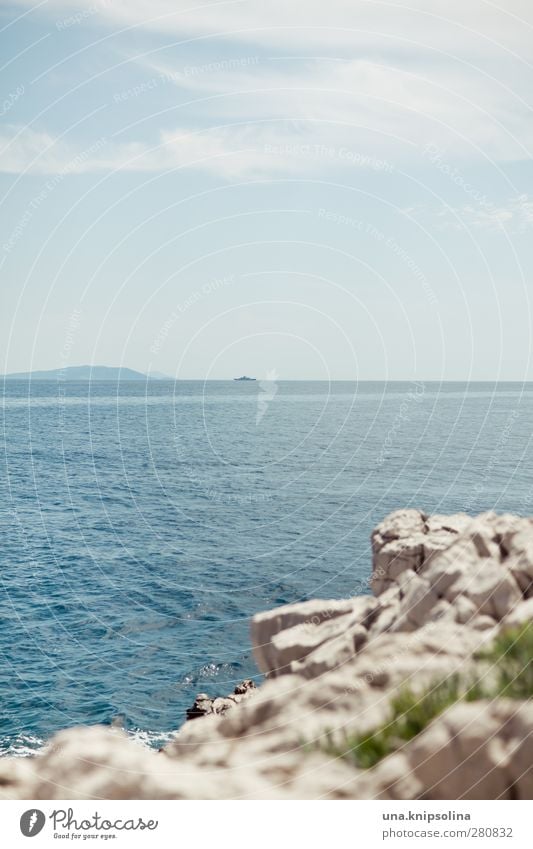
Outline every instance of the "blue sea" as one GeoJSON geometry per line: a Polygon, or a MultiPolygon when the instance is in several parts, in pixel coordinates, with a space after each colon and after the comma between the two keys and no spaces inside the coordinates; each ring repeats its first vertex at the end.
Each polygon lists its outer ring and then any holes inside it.
{"type": "Polygon", "coordinates": [[[57,729],[82,723],[116,723],[146,745],[159,746],[181,723],[197,692],[226,695],[244,677],[257,675],[250,650],[249,619],[257,611],[314,597],[335,598],[368,591],[371,528],[393,509],[413,505],[430,512],[511,511],[525,515],[533,512],[533,384],[446,383],[256,382],[33,382],[6,381],[2,389],[2,465],[0,473],[0,653],[0,752],[23,755],[37,749],[57,729]]]}

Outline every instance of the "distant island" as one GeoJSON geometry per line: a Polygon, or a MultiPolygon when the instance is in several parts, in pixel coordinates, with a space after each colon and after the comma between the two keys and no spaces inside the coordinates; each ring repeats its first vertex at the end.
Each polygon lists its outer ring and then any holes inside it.
{"type": "Polygon", "coordinates": [[[97,381],[104,380],[142,380],[153,379],[158,380],[171,379],[159,372],[154,372],[147,374],[125,367],[116,367],[83,365],[66,367],[62,369],[43,370],[28,372],[6,374],[3,378],[11,380],[67,380],[76,381],[93,380],[97,381]]]}

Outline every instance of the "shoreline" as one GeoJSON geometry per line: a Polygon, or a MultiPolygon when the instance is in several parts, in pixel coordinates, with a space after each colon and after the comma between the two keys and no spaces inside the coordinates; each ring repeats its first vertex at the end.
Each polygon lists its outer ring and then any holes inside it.
{"type": "Polygon", "coordinates": [[[266,680],[257,688],[249,686],[231,697],[214,699],[200,693],[192,710],[195,719],[183,723],[176,737],[157,754],[132,743],[122,732],[98,726],[76,727],[57,733],[39,758],[3,758],[0,762],[0,792],[4,798],[164,798],[213,799],[217,798],[452,799],[533,798],[533,718],[531,652],[533,641],[533,520],[490,513],[473,518],[465,514],[430,516],[409,508],[391,514],[372,532],[372,595],[288,605],[255,615],[250,626],[255,661],[266,680]],[[510,683],[501,684],[515,667],[510,683]]]}

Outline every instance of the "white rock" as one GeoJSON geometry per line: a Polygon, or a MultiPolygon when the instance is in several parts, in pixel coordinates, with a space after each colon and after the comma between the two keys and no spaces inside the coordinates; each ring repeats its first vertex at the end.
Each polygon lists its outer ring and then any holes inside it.
{"type": "Polygon", "coordinates": [[[338,617],[359,612],[362,616],[370,609],[376,605],[376,600],[369,596],[362,596],[356,599],[320,601],[315,600],[297,604],[287,605],[255,615],[251,622],[251,638],[255,660],[260,671],[267,675],[282,666],[279,662],[278,651],[272,643],[273,638],[280,633],[296,626],[302,626],[302,630],[314,628],[324,622],[333,620],[338,617]]]}
{"type": "Polygon", "coordinates": [[[490,615],[497,619],[501,619],[511,611],[522,599],[522,594],[516,582],[507,568],[500,563],[490,559],[481,559],[477,565],[459,579],[454,585],[454,590],[467,596],[478,608],[481,614],[490,615]]]}
{"type": "Polygon", "coordinates": [[[533,622],[533,598],[530,598],[521,602],[503,619],[502,624],[508,627],[518,627],[523,625],[527,622],[533,622]]]}
{"type": "Polygon", "coordinates": [[[452,606],[455,612],[456,621],[462,624],[466,624],[472,621],[477,614],[478,608],[467,596],[459,595],[455,597],[452,606]]]}
{"type": "Polygon", "coordinates": [[[410,583],[400,604],[400,614],[413,623],[415,627],[419,627],[426,622],[433,609],[438,602],[439,598],[427,581],[417,576],[414,576],[410,583]]]}
{"type": "Polygon", "coordinates": [[[435,799],[495,799],[506,794],[508,787],[507,777],[504,769],[499,769],[494,757],[494,749],[489,745],[499,727],[497,722],[491,715],[490,702],[455,704],[409,744],[405,750],[410,768],[424,787],[424,798],[435,799]]]}

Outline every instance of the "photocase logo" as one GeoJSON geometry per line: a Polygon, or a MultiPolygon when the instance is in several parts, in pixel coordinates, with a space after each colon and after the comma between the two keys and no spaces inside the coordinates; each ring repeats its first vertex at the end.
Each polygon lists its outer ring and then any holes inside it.
{"type": "Polygon", "coordinates": [[[269,404],[274,398],[278,390],[278,386],[276,382],[278,380],[278,376],[274,368],[268,371],[266,377],[259,382],[259,388],[262,392],[258,395],[257,402],[256,426],[258,426],[266,412],[269,404]]]}
{"type": "Polygon", "coordinates": [[[33,837],[40,833],[45,824],[46,818],[44,813],[37,809],[30,809],[22,814],[20,821],[20,829],[23,835],[27,837],[33,837]]]}

